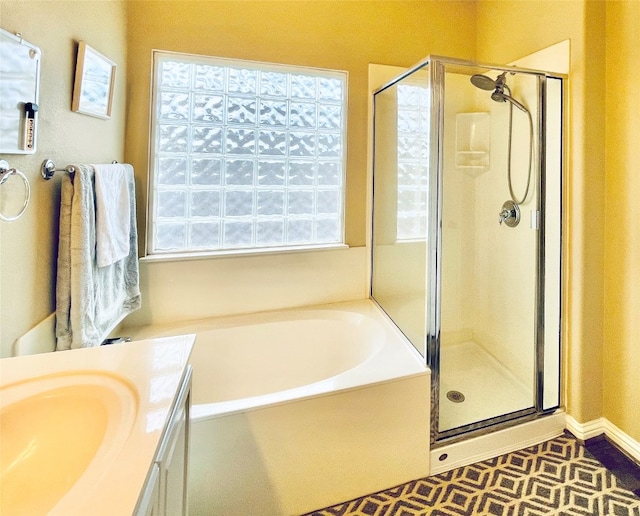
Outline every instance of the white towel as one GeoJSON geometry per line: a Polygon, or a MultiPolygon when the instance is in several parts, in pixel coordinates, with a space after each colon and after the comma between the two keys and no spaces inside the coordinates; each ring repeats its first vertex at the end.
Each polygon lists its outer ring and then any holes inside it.
{"type": "Polygon", "coordinates": [[[90,165],[75,165],[75,175],[63,174],[62,181],[56,298],[56,326],[57,350],[62,350],[100,345],[114,327],[127,315],[141,306],[138,265],[135,193],[132,170],[130,175],[131,179],[128,185],[131,203],[130,214],[130,251],[126,257],[106,267],[98,267],[96,259],[96,215],[95,210],[94,167],[90,165]]]}
{"type": "Polygon", "coordinates": [[[111,164],[107,165],[93,165],[95,172],[96,215],[96,254],[98,267],[104,267],[112,264],[128,255],[130,250],[130,203],[128,183],[132,180],[132,167],[126,167],[121,164],[111,164]]]}

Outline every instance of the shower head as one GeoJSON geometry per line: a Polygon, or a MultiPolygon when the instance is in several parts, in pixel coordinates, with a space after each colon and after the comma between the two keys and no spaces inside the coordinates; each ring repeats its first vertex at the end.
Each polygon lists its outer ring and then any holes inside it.
{"type": "Polygon", "coordinates": [[[496,81],[484,75],[476,74],[471,76],[470,80],[472,84],[478,88],[489,91],[496,89],[496,81]]]}
{"type": "Polygon", "coordinates": [[[488,91],[496,89],[500,89],[504,88],[506,79],[506,73],[508,72],[503,72],[494,80],[489,77],[485,75],[479,74],[475,74],[471,76],[470,80],[472,84],[478,88],[488,91]]]}
{"type": "Polygon", "coordinates": [[[503,92],[496,89],[491,96],[492,100],[499,102],[509,102],[516,107],[522,111],[528,114],[528,109],[522,104],[509,95],[508,95],[503,92]]]}
{"type": "Polygon", "coordinates": [[[470,79],[471,83],[478,88],[488,91],[494,90],[490,97],[497,102],[508,102],[524,112],[528,113],[527,108],[522,104],[510,96],[510,89],[506,83],[506,78],[507,72],[503,72],[494,80],[484,75],[478,74],[472,75],[470,79]],[[505,88],[508,93],[505,93],[505,88]]]}

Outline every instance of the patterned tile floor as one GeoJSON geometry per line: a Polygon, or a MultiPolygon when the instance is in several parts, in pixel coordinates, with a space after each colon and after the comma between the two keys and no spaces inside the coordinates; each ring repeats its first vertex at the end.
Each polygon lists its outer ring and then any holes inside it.
{"type": "Polygon", "coordinates": [[[640,516],[640,497],[622,486],[619,480],[592,455],[569,433],[557,438],[529,448],[430,477],[414,481],[377,493],[313,512],[306,516],[405,516],[422,515],[445,516],[486,515],[512,515],[533,516],[537,515],[640,516]]]}

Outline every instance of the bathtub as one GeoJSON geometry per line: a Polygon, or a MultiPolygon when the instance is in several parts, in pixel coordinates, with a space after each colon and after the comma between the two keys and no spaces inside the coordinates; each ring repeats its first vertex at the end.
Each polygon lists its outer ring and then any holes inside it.
{"type": "Polygon", "coordinates": [[[198,334],[191,360],[193,375],[189,477],[189,513],[193,515],[298,515],[429,475],[429,404],[430,374],[419,354],[370,299],[312,307],[141,328],[128,333],[135,339],[184,333],[198,334]]]}

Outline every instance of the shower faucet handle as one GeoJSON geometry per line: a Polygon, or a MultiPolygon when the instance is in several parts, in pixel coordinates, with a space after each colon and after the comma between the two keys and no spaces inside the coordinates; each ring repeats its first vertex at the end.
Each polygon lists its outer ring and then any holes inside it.
{"type": "Polygon", "coordinates": [[[520,221],[520,211],[519,207],[516,203],[511,200],[507,200],[503,205],[501,210],[499,214],[499,223],[501,226],[503,222],[509,227],[514,227],[518,225],[520,221]]]}

